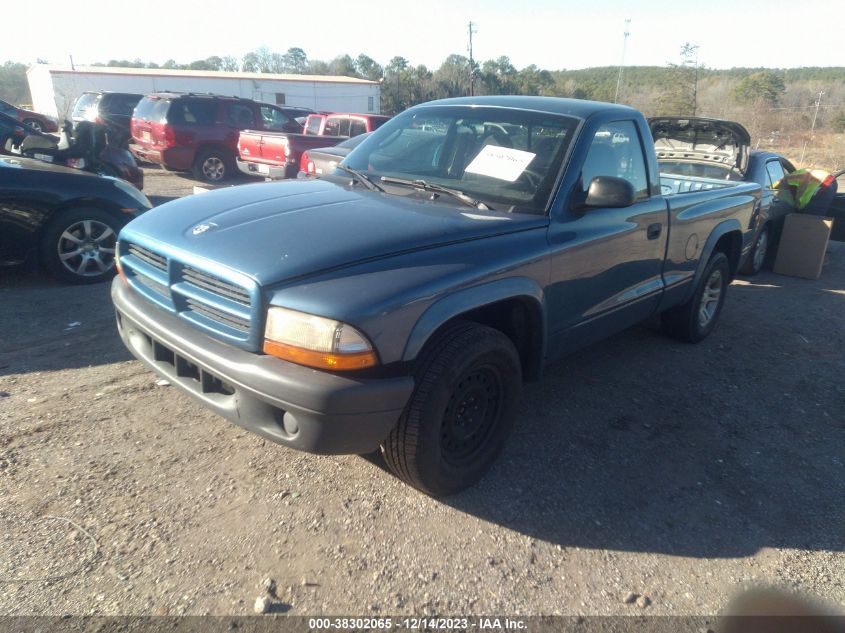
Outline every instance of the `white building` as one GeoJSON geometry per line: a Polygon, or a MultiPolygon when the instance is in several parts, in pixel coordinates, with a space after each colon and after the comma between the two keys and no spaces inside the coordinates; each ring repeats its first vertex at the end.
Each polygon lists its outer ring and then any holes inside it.
{"type": "Polygon", "coordinates": [[[242,97],[273,104],[306,107],[321,111],[371,113],[380,113],[380,82],[341,76],[295,75],[182,70],[121,68],[113,67],[78,67],[71,69],[39,64],[28,68],[27,76],[35,111],[54,116],[60,119],[69,118],[73,103],[85,91],[107,91],[146,94],[162,91],[210,93],[242,97]]]}

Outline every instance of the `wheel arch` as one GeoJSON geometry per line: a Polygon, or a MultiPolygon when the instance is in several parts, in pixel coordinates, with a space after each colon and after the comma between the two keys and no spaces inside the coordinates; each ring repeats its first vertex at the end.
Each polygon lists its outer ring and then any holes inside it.
{"type": "Polygon", "coordinates": [[[692,295],[699,282],[710,259],[714,252],[723,252],[728,259],[730,270],[730,280],[732,281],[736,276],[742,263],[743,235],[742,229],[738,220],[732,218],[724,221],[715,227],[709,236],[702,250],[701,254],[692,283],[683,301],[688,300],[692,295]]]}
{"type": "Polygon", "coordinates": [[[415,360],[428,342],[434,339],[443,328],[457,320],[465,320],[489,326],[502,332],[513,342],[519,354],[524,378],[528,380],[536,380],[541,376],[546,342],[546,325],[543,291],[535,281],[527,278],[510,278],[460,290],[441,299],[427,309],[414,325],[403,352],[403,361],[409,362],[415,360]]]}

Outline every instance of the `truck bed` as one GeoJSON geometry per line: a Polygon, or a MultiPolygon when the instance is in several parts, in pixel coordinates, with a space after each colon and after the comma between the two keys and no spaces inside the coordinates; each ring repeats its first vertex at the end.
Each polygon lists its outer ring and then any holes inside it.
{"type": "Polygon", "coordinates": [[[664,195],[671,195],[710,190],[721,189],[736,186],[743,183],[737,181],[663,173],[661,172],[660,176],[661,192],[664,195]]]}

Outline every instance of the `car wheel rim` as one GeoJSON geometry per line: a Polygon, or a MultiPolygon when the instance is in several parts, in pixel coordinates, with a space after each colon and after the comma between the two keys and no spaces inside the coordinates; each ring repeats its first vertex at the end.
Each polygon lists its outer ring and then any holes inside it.
{"type": "Polygon", "coordinates": [[[222,159],[216,156],[207,158],[203,163],[202,171],[204,175],[208,180],[213,181],[221,180],[225,174],[225,165],[222,159]]]}
{"type": "Polygon", "coordinates": [[[753,260],[754,271],[758,272],[762,267],[767,253],[768,243],[767,231],[762,232],[758,238],[754,253],[753,260]]]}
{"type": "Polygon", "coordinates": [[[29,123],[29,126],[33,129],[38,132],[43,132],[42,127],[40,123],[34,121],[29,123]]]}
{"type": "Polygon", "coordinates": [[[57,246],[59,260],[68,271],[76,275],[86,277],[93,277],[105,274],[114,267],[114,255],[117,236],[111,227],[104,223],[96,220],[85,220],[75,223],[66,228],[60,236],[57,246]]]}
{"type": "Polygon", "coordinates": [[[444,460],[454,466],[463,466],[471,463],[474,456],[483,450],[494,433],[499,420],[503,402],[503,387],[498,373],[487,367],[472,369],[459,379],[451,395],[444,413],[441,429],[441,449],[444,460]]]}
{"type": "Polygon", "coordinates": [[[723,279],[721,270],[714,270],[708,279],[701,297],[698,319],[699,326],[704,329],[712,322],[718,308],[722,295],[722,283],[723,279]]]}

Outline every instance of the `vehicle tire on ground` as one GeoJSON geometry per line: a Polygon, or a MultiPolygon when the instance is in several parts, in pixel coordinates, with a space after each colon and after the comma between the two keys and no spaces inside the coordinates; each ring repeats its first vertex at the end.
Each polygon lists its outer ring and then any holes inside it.
{"type": "Polygon", "coordinates": [[[382,453],[391,471],[404,481],[432,496],[453,494],[474,484],[486,473],[502,449],[511,431],[522,388],[522,376],[519,356],[511,340],[498,330],[472,322],[456,321],[448,326],[426,345],[418,360],[415,376],[415,390],[397,425],[382,445],[382,453]]]}
{"type": "Polygon", "coordinates": [[[728,260],[723,252],[715,252],[710,258],[690,300],[683,304],[665,311],[662,315],[662,324],[666,333],[675,339],[696,343],[706,338],[715,327],[722,309],[730,280],[730,268],[728,260]]]}
{"type": "Polygon", "coordinates": [[[224,181],[232,175],[234,171],[234,162],[232,157],[229,152],[219,148],[213,148],[199,153],[197,157],[192,171],[195,178],[211,184],[216,184],[224,181]]]}
{"type": "Polygon", "coordinates": [[[768,226],[764,226],[757,235],[752,249],[749,253],[741,269],[742,274],[752,276],[760,272],[768,260],[769,251],[769,247],[771,243],[771,234],[768,226]]]}
{"type": "Polygon", "coordinates": [[[62,281],[79,284],[88,284],[100,282],[111,278],[115,272],[114,257],[117,235],[122,225],[118,218],[103,210],[91,207],[79,207],[56,212],[55,217],[46,226],[42,235],[40,247],[40,262],[53,276],[62,281]]]}
{"type": "Polygon", "coordinates": [[[43,132],[43,125],[39,120],[35,119],[27,119],[23,120],[24,124],[29,126],[38,132],[43,132]]]}

